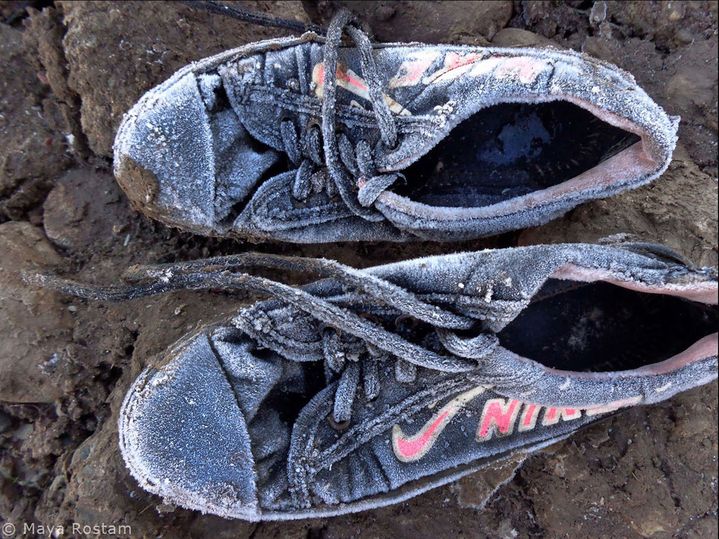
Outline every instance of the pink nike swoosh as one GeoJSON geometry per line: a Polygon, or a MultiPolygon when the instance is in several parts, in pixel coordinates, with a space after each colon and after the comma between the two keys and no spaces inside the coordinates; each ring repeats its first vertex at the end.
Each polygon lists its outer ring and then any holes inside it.
{"type": "Polygon", "coordinates": [[[401,462],[412,462],[420,459],[431,449],[437,438],[451,420],[466,404],[485,390],[485,386],[479,386],[459,395],[447,403],[415,434],[411,436],[406,436],[399,425],[394,425],[392,432],[392,442],[394,453],[401,462]]]}

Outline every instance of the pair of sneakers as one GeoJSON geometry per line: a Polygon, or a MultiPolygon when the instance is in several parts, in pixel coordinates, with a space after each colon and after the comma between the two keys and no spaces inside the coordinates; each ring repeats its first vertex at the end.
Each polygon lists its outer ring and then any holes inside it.
{"type": "MultiPolygon", "coordinates": [[[[253,253],[159,266],[135,267],[126,273],[127,286],[92,288],[45,275],[40,283],[95,299],[125,299],[183,288],[243,289],[272,298],[241,309],[225,322],[205,327],[179,341],[133,383],[120,413],[120,448],[128,468],[143,488],[183,507],[245,520],[291,519],[341,514],[396,503],[518,453],[535,451],[620,408],[659,401],[717,377],[717,274],[711,269],[694,267],[663,246],[638,243],[544,245],[437,256],[358,270],[324,259],[301,259],[253,253]],[[257,269],[317,275],[321,280],[299,288],[257,275],[257,269]]],[[[170,225],[207,235],[294,242],[450,240],[475,238],[544,223],[583,202],[648,183],[666,169],[674,149],[678,119],[669,117],[619,68],[570,51],[408,44],[372,44],[350,14],[339,12],[323,38],[313,33],[250,44],[190,65],[141,98],[124,119],[115,143],[115,174],[136,208],[170,225]]]]}

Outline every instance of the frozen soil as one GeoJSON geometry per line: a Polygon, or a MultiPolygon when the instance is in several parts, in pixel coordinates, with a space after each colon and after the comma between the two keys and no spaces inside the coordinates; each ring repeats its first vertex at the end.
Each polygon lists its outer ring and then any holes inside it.
{"type": "Polygon", "coordinates": [[[132,211],[111,175],[111,143],[122,114],[148,89],[188,62],[250,41],[284,34],[199,12],[175,3],[10,1],[0,4],[0,382],[0,520],[56,525],[130,524],[135,537],[402,537],[491,536],[712,537],[717,535],[717,386],[715,382],[661,404],[622,412],[525,461],[482,472],[393,507],[339,518],[285,523],[247,524],[174,508],[143,492],[125,470],[117,448],[116,416],[125,391],[143,367],[188,330],[229,313],[250,298],[218,292],[183,293],[114,305],[86,303],[24,286],[17,272],[29,269],[62,270],[89,281],[111,282],[129,265],[187,259],[251,249],[330,257],[355,266],[366,266],[425,254],[543,242],[594,241],[611,234],[627,234],[667,243],[698,264],[717,265],[717,3],[713,2],[348,2],[250,1],[248,8],[283,17],[325,23],[339,4],[348,5],[370,23],[377,39],[480,44],[555,46],[581,50],[626,68],[670,114],[681,114],[680,145],[669,171],[654,184],[614,198],[585,205],[543,227],[481,241],[457,244],[290,246],[245,244],[204,238],[169,229],[132,211]]]}

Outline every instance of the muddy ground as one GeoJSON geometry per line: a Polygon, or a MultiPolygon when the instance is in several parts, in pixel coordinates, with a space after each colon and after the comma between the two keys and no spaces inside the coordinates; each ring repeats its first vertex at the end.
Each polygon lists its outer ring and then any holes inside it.
{"type": "Polygon", "coordinates": [[[338,4],[350,5],[370,23],[377,39],[480,44],[555,46],[580,50],[625,67],[670,114],[681,114],[680,144],[669,171],[654,184],[612,199],[587,204],[546,226],[489,240],[453,244],[309,246],[253,245],[208,239],[169,229],[132,211],[111,176],[111,143],[122,115],[142,93],[188,62],[257,39],[284,34],[165,2],[0,2],[0,218],[0,517],[4,523],[46,525],[131,525],[134,537],[501,537],[717,537],[717,383],[654,406],[625,411],[528,460],[514,476],[506,469],[488,470],[387,509],[336,518],[302,522],[250,524],[229,521],[168,506],[140,490],[121,462],[116,443],[116,415],[126,389],[145,364],[188,330],[234,310],[246,298],[214,292],[182,293],[117,305],[90,304],[24,286],[17,270],[47,267],[93,281],[110,282],[129,264],[173,261],[251,249],[332,257],[353,265],[364,266],[431,253],[545,242],[590,241],[618,232],[667,243],[699,264],[717,265],[717,3],[713,2],[327,2],[246,2],[250,8],[284,17],[325,24],[338,4]],[[501,485],[485,505],[487,495],[501,485]]]}

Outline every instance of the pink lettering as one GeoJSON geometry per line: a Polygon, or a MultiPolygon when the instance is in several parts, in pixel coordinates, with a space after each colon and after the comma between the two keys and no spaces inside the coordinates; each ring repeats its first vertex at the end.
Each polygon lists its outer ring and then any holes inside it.
{"type": "Polygon", "coordinates": [[[536,423],[541,407],[535,404],[527,403],[523,410],[518,428],[519,432],[525,432],[534,429],[536,425],[536,423]]]}
{"type": "Polygon", "coordinates": [[[496,433],[497,436],[505,436],[510,434],[514,431],[514,426],[521,404],[519,401],[513,399],[509,400],[498,398],[496,399],[490,399],[485,403],[476,437],[477,441],[484,441],[488,440],[496,433]]]}

